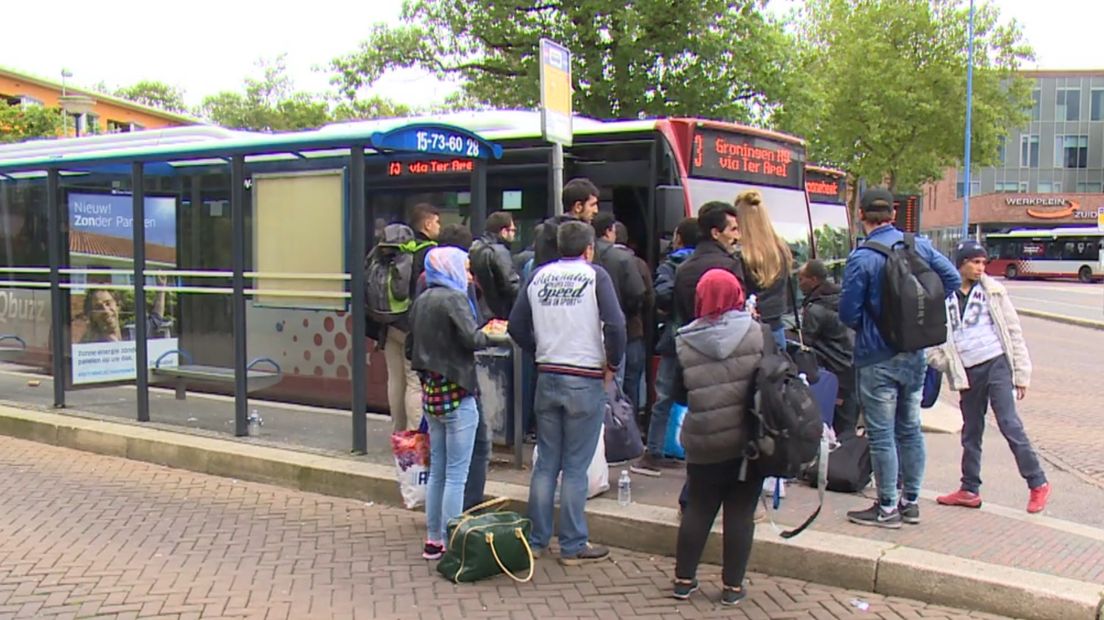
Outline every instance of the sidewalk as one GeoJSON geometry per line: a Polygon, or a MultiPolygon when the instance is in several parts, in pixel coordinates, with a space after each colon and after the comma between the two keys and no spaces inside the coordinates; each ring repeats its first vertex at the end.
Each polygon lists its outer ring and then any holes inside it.
{"type": "MultiPolygon", "coordinates": [[[[1030,516],[1012,502],[975,511],[936,506],[931,491],[922,502],[923,524],[893,532],[848,524],[843,513],[873,500],[859,495],[829,494],[825,509],[810,531],[790,541],[781,541],[767,523],[759,528],[752,569],[770,574],[1014,616],[1041,618],[1097,618],[1104,577],[1104,530],[1044,516],[1030,516]]],[[[10,407],[0,407],[0,434],[231,477],[254,480],[347,497],[397,503],[398,497],[388,439],[390,421],[373,415],[368,424],[370,454],[358,457],[348,455],[350,415],[256,403],[266,423],[260,439],[234,439],[227,435],[233,406],[229,401],[197,395],[176,402],[170,393],[151,395],[152,424],[133,423],[133,389],[124,387],[72,393],[71,403],[83,409],[62,416],[44,409],[50,393],[48,377],[33,388],[24,375],[0,374],[0,391],[10,407]]],[[[633,475],[634,506],[621,508],[614,499],[598,498],[588,504],[593,537],[601,542],[659,555],[673,554],[677,500],[683,478],[682,471],[656,479],[633,475]]],[[[507,496],[521,504],[526,499],[529,473],[507,466],[509,455],[501,453],[492,467],[487,493],[507,496]]],[[[788,496],[774,516],[780,525],[796,525],[815,507],[816,490],[790,484],[788,496]]],[[[957,466],[955,435],[929,435],[929,469],[942,472],[929,478],[944,480],[957,466]]],[[[706,561],[719,561],[719,545],[711,544],[706,561]]],[[[990,441],[988,454],[1008,451],[996,441],[990,441]]],[[[611,468],[612,482],[621,468],[611,468]]]]}

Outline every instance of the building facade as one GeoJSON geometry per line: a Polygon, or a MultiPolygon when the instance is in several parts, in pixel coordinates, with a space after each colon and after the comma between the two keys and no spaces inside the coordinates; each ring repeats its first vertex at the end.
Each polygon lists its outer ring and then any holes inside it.
{"type": "Polygon", "coordinates": [[[65,100],[80,99],[78,107],[89,109],[67,115],[64,133],[68,136],[104,133],[113,133],[198,124],[202,122],[198,119],[148,106],[101,93],[65,85],[0,67],[0,104],[19,105],[42,105],[52,108],[60,108],[65,100]]]}
{"type": "MultiPolygon", "coordinates": [[[[1104,208],[1104,73],[1104,69],[1087,71],[1030,71],[1023,74],[1035,82],[1032,94],[1033,105],[1028,125],[1010,133],[1001,145],[999,166],[974,170],[971,175],[969,227],[972,233],[1001,232],[1017,228],[1049,228],[1059,226],[1096,226],[1097,213],[1104,208]]],[[[952,247],[962,235],[964,183],[962,170],[949,170],[943,180],[925,187],[920,220],[922,229],[943,251],[952,247]]]]}

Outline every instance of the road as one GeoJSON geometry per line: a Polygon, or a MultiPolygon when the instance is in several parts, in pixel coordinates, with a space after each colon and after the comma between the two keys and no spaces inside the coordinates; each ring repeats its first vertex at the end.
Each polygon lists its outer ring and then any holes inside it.
{"type": "Polygon", "coordinates": [[[533,583],[520,585],[503,577],[457,587],[443,580],[419,554],[424,535],[424,516],[418,513],[84,453],[3,437],[0,445],[0,618],[332,618],[415,619],[632,618],[636,619],[733,617],[741,612],[750,618],[954,618],[991,616],[755,574],[750,576],[749,597],[737,612],[719,607],[719,569],[702,568],[703,591],[684,604],[666,598],[673,561],[616,549],[614,561],[566,570],[549,557],[538,561],[533,583]]]}
{"type": "Polygon", "coordinates": [[[1074,317],[1075,318],[1104,322],[1104,285],[1097,283],[1091,284],[1073,283],[1075,282],[1003,280],[1018,308],[1074,317]]]}

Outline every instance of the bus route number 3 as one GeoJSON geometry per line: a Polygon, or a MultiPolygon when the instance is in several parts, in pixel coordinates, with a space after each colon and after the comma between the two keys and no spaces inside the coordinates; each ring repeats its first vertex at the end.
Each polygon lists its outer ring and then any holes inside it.
{"type": "Polygon", "coordinates": [[[477,140],[464,136],[439,132],[421,131],[416,133],[417,151],[431,151],[459,155],[474,158],[480,157],[480,146],[477,140]]]}

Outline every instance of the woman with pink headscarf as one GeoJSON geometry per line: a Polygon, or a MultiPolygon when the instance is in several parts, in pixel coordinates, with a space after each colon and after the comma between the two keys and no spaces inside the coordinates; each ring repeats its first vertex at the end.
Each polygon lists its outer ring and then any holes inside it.
{"type": "Polygon", "coordinates": [[[743,582],[752,545],[755,507],[761,493],[763,480],[749,468],[745,478],[741,480],[741,468],[748,439],[748,401],[755,369],[766,347],[775,347],[770,331],[756,321],[745,309],[745,294],[739,280],[729,271],[716,269],[706,272],[697,285],[695,293],[695,321],[677,331],[676,344],[688,409],[681,431],[681,441],[686,453],[688,496],[678,535],[673,597],[686,600],[698,587],[696,571],[710,531],[720,508],[724,506],[723,585],[721,603],[734,606],[745,597],[743,582]]]}

